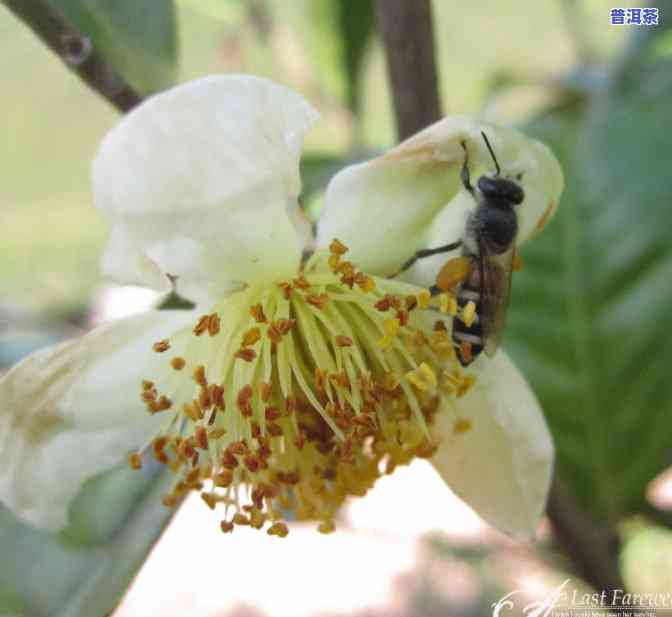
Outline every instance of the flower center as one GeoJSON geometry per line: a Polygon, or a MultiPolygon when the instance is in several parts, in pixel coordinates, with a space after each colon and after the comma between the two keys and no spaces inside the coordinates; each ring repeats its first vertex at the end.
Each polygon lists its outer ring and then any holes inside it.
{"type": "MultiPolygon", "coordinates": [[[[189,490],[198,490],[209,508],[223,508],[222,530],[229,533],[235,525],[266,526],[269,534],[284,537],[289,531],[282,519],[291,514],[295,519],[319,521],[318,530],[327,533],[334,529],[334,515],[348,496],[363,496],[379,477],[418,457],[430,457],[437,448],[429,430],[440,400],[463,395],[475,381],[459,365],[445,319],[453,302],[439,301],[444,313],[424,311],[433,300],[427,291],[405,283],[371,277],[343,258],[347,248],[335,240],[327,252],[314,254],[296,279],[279,282],[276,286],[251,287],[234,294],[199,319],[195,326],[153,346],[157,353],[171,352],[165,373],[143,382],[141,395],[150,413],[166,413],[166,424],[150,444],[154,457],[174,470],[177,480],[171,493],[164,497],[165,506],[175,505],[189,490]]],[[[140,468],[140,452],[129,456],[131,467],[140,468]]]]}

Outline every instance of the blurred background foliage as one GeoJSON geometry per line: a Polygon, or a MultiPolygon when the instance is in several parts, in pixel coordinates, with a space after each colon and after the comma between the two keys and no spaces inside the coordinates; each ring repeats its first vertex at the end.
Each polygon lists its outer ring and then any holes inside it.
{"type": "MultiPolygon", "coordinates": [[[[571,531],[542,546],[536,555],[551,578],[576,571],[594,585],[623,577],[628,588],[645,593],[672,589],[672,504],[651,498],[651,481],[672,464],[672,379],[672,256],[670,238],[672,196],[670,110],[672,102],[672,33],[665,21],[672,12],[671,0],[657,3],[663,24],[657,28],[609,27],[610,0],[521,0],[514,5],[488,0],[468,3],[445,0],[433,2],[435,42],[444,113],[477,113],[494,122],[519,124],[551,145],[562,161],[568,186],[557,217],[540,238],[524,249],[525,269],[516,275],[506,346],[531,380],[545,407],[558,448],[558,479],[570,504],[551,502],[551,518],[571,531]]],[[[154,0],[48,0],[85,34],[136,91],[146,95],[172,84],[215,72],[246,72],[267,76],[302,92],[324,115],[309,137],[302,165],[308,211],[316,215],[325,183],[338,168],[395,143],[394,121],[381,41],[375,34],[374,4],[365,0],[154,0]]],[[[97,264],[105,239],[105,225],[91,205],[88,166],[102,137],[119,113],[69,73],[29,30],[0,5],[0,68],[2,76],[0,163],[2,167],[0,248],[0,369],[34,348],[69,335],[93,322],[102,288],[97,264]]],[[[144,552],[157,533],[146,499],[134,505],[124,500],[103,529],[90,529],[100,513],[87,496],[100,490],[119,497],[125,484],[120,470],[89,485],[73,513],[73,529],[49,541],[0,519],[2,547],[11,539],[60,560],[64,549],[77,566],[63,565],[66,588],[99,557],[99,575],[118,581],[112,597],[122,591],[133,571],[116,575],[103,569],[116,559],[111,551],[129,536],[144,552]]],[[[0,606],[20,612],[15,580],[4,571],[0,577],[0,606]]],[[[90,614],[97,583],[91,582],[61,614],[90,614]]],[[[435,552],[477,566],[483,555],[463,554],[439,541],[435,552]]],[[[444,610],[426,593],[415,614],[432,615],[444,610]]],[[[63,601],[57,592],[39,605],[43,615],[63,601]]],[[[154,478],[146,478],[136,488],[138,495],[157,491],[154,478]]],[[[487,614],[487,594],[472,614],[487,614]]]]}

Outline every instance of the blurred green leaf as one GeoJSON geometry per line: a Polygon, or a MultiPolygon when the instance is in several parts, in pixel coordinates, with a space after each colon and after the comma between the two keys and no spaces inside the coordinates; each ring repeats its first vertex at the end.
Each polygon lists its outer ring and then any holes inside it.
{"type": "Polygon", "coordinates": [[[88,481],[71,507],[71,525],[59,534],[52,534],[23,524],[0,505],[0,544],[3,548],[0,558],[0,615],[22,617],[103,617],[114,609],[173,513],[161,505],[161,497],[170,481],[169,474],[163,474],[148,464],[139,474],[125,467],[107,472],[88,481]]]}
{"type": "Polygon", "coordinates": [[[309,199],[316,193],[325,189],[328,182],[333,175],[346,165],[345,157],[326,154],[308,154],[303,156],[300,163],[300,169],[302,181],[302,198],[309,199]]]}
{"type": "Polygon", "coordinates": [[[360,110],[361,91],[360,80],[366,50],[374,28],[373,0],[335,0],[338,12],[342,44],[342,62],[347,80],[347,102],[350,109],[357,114],[360,110]]]}
{"type": "Polygon", "coordinates": [[[311,18],[311,29],[305,34],[310,42],[311,52],[318,60],[320,67],[337,66],[341,70],[337,74],[340,87],[344,87],[344,93],[348,108],[356,114],[359,110],[362,86],[361,75],[367,48],[373,32],[374,23],[373,0],[321,0],[317,2],[307,3],[311,18]]]}
{"type": "Polygon", "coordinates": [[[637,53],[649,59],[647,63],[628,61],[634,72],[615,74],[611,89],[596,96],[585,109],[578,105],[554,112],[532,124],[528,130],[549,144],[561,159],[566,176],[566,191],[555,221],[524,252],[526,269],[515,277],[508,346],[537,391],[548,416],[558,448],[558,471],[588,509],[611,520],[645,509],[646,483],[672,462],[672,380],[668,375],[672,361],[672,254],[672,176],[668,165],[672,139],[667,129],[672,101],[672,61],[653,57],[647,52],[656,37],[649,37],[649,45],[637,47],[637,53]]]}
{"type": "Polygon", "coordinates": [[[50,0],[78,30],[91,38],[94,45],[118,72],[139,92],[145,95],[165,89],[175,82],[177,74],[177,34],[175,10],[172,0],[153,0],[149,2],[134,0],[50,0]]]}

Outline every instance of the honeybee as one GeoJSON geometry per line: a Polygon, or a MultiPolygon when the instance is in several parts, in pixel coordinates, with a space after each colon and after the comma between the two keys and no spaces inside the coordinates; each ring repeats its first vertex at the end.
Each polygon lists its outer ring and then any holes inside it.
{"type": "Polygon", "coordinates": [[[465,153],[461,174],[462,184],[476,200],[478,206],[468,217],[464,234],[458,241],[437,248],[420,250],[401,267],[403,271],[422,258],[462,248],[462,256],[448,261],[438,273],[436,282],[430,289],[433,296],[446,291],[455,293],[458,307],[462,312],[470,301],[474,303],[476,316],[473,320],[453,319],[452,337],[460,363],[465,367],[472,363],[484,349],[488,357],[495,354],[504,328],[511,287],[511,277],[515,255],[515,239],[518,232],[518,220],[514,207],[524,202],[524,191],[518,182],[501,176],[501,169],[491,145],[485,133],[481,133],[495,166],[495,173],[480,176],[475,187],[470,183],[469,156],[465,141],[461,144],[465,153]]]}

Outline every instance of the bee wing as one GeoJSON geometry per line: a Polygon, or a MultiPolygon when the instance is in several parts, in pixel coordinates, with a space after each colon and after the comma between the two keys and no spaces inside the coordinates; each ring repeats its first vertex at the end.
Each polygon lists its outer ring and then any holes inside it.
{"type": "Polygon", "coordinates": [[[512,269],[515,255],[515,247],[513,243],[508,250],[502,253],[495,253],[488,247],[488,243],[482,238],[479,242],[479,261],[481,288],[480,314],[481,326],[485,353],[492,358],[497,349],[505,326],[506,314],[510,298],[512,269]]]}

